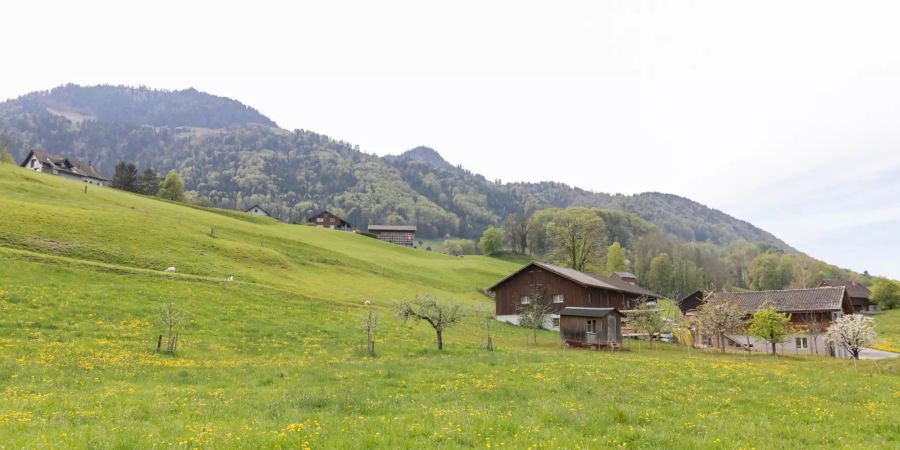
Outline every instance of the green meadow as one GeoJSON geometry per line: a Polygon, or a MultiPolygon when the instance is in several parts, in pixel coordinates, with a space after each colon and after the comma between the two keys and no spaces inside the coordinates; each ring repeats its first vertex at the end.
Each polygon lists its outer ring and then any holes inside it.
{"type": "MultiPolygon", "coordinates": [[[[478,292],[518,267],[518,261],[471,256],[461,258],[394,246],[359,235],[280,223],[235,212],[191,207],[103,188],[94,188],[8,166],[0,166],[0,448],[616,448],[900,448],[900,360],[846,362],[827,358],[724,355],[662,344],[633,344],[617,353],[562,349],[554,332],[541,332],[537,346],[525,347],[526,330],[496,322],[491,328],[497,351],[480,350],[487,331],[475,311],[492,311],[492,301],[478,292]],[[462,324],[445,332],[445,352],[436,351],[432,330],[423,323],[397,321],[390,303],[425,293],[463,305],[468,315],[462,324]],[[156,339],[165,330],[157,317],[158,307],[170,303],[183,310],[188,318],[178,330],[180,345],[175,356],[155,353],[156,339]],[[379,316],[375,359],[360,353],[365,337],[361,325],[368,299],[379,316]]],[[[900,317],[895,311],[882,314],[886,342],[898,342],[900,317]]]]}

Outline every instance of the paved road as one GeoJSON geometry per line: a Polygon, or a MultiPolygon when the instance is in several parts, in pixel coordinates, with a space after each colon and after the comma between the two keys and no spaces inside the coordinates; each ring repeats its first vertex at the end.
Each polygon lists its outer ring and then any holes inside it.
{"type": "Polygon", "coordinates": [[[865,348],[860,351],[860,360],[874,360],[895,358],[900,357],[900,354],[888,352],[869,348],[865,348]]]}

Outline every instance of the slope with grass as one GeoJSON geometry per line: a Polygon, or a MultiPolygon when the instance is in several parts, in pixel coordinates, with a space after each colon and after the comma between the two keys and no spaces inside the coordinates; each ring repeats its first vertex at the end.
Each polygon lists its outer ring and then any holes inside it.
{"type": "Polygon", "coordinates": [[[495,323],[496,352],[480,351],[484,325],[471,311],[492,307],[477,291],[518,266],[514,263],[476,256],[458,258],[393,246],[358,235],[284,224],[231,212],[188,207],[107,189],[84,190],[78,183],[0,165],[0,446],[105,448],[208,447],[268,448],[455,447],[615,447],[710,448],[835,447],[886,448],[900,445],[900,365],[896,361],[852,363],[830,359],[748,357],[705,353],[667,346],[614,353],[561,350],[553,333],[541,333],[539,346],[524,348],[524,330],[495,323]],[[464,304],[470,314],[460,326],[446,331],[446,352],[434,351],[433,336],[426,325],[394,321],[389,302],[425,292],[464,304]],[[176,357],[152,352],[161,328],[154,311],[169,301],[185,311],[189,320],[179,331],[182,344],[176,357]],[[380,318],[375,359],[360,356],[362,302],[371,299],[380,318]],[[162,272],[168,265],[178,268],[174,275],[162,272]]]}

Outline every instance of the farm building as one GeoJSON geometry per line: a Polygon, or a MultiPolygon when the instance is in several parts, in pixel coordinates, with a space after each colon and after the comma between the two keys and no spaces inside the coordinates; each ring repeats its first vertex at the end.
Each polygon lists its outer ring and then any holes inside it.
{"type": "MultiPolygon", "coordinates": [[[[713,302],[731,301],[738,305],[747,318],[766,304],[771,304],[778,312],[789,314],[795,332],[787,337],[785,341],[776,345],[776,352],[787,354],[811,354],[837,356],[842,357],[841,352],[830,348],[824,341],[824,332],[832,321],[846,314],[854,313],[849,297],[844,287],[821,287],[807,289],[749,292],[718,292],[711,295],[708,301],[713,302]]],[[[770,351],[771,345],[760,339],[746,334],[742,329],[722,336],[726,348],[730,348],[761,352],[770,351]]],[[[698,335],[697,341],[703,346],[719,347],[719,337],[698,335]]],[[[688,314],[688,320],[697,320],[693,312],[688,314]]]]}
{"type": "Polygon", "coordinates": [[[109,180],[102,177],[96,167],[89,161],[86,163],[82,161],[66,157],[50,154],[39,149],[31,150],[20,165],[20,166],[37,172],[48,173],[65,178],[81,181],[88,184],[103,186],[109,186],[109,180]]]}
{"type": "Polygon", "coordinates": [[[496,318],[501,321],[518,324],[518,314],[522,306],[530,304],[535,293],[540,293],[551,302],[552,312],[545,327],[549,329],[559,329],[560,320],[559,311],[569,307],[594,308],[614,308],[620,311],[633,309],[644,299],[654,300],[659,299],[660,295],[621,279],[585,273],[576,270],[538,262],[531,262],[487,289],[495,294],[496,318]]]}
{"type": "Polygon", "coordinates": [[[368,225],[368,231],[376,236],[379,240],[409,247],[415,247],[415,234],[417,230],[416,226],[400,225],[368,225]]]}
{"type": "Polygon", "coordinates": [[[268,217],[271,215],[265,210],[258,205],[254,205],[251,207],[244,211],[252,215],[268,217]]]}
{"type": "Polygon", "coordinates": [[[679,308],[684,315],[688,314],[696,310],[702,303],[704,299],[704,292],[701,290],[696,290],[681,299],[678,303],[679,308]]]}
{"type": "Polygon", "coordinates": [[[559,311],[559,323],[560,337],[566,346],[584,346],[593,348],[608,347],[616,347],[622,345],[622,324],[623,314],[615,308],[601,308],[565,307],[559,311]]]}
{"type": "Polygon", "coordinates": [[[870,291],[865,285],[850,280],[825,279],[819,285],[819,287],[845,287],[855,312],[863,314],[876,314],[880,312],[879,305],[870,301],[870,291]]]}
{"type": "Polygon", "coordinates": [[[345,231],[348,231],[352,228],[351,225],[340,217],[326,210],[324,210],[308,219],[308,223],[320,228],[327,228],[345,231]]]}

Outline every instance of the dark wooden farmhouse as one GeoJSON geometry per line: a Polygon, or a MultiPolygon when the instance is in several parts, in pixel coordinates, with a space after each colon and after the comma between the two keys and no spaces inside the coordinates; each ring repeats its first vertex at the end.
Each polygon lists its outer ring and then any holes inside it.
{"type": "Polygon", "coordinates": [[[567,307],[559,310],[559,323],[560,337],[566,346],[584,346],[593,348],[622,346],[622,324],[623,314],[615,308],[599,308],[567,307]]]}
{"type": "Polygon", "coordinates": [[[71,179],[94,185],[109,186],[109,180],[101,176],[96,167],[89,161],[86,163],[82,161],[66,157],[50,154],[39,149],[31,150],[20,165],[20,166],[30,170],[44,173],[48,173],[65,178],[71,179]]]}
{"type": "Polygon", "coordinates": [[[404,246],[411,247],[415,247],[415,240],[416,226],[400,225],[368,225],[368,231],[376,236],[380,240],[404,246]]]}
{"type": "Polygon", "coordinates": [[[678,304],[679,308],[683,314],[687,314],[697,310],[696,309],[702,304],[704,297],[704,292],[701,290],[696,290],[681,299],[678,304]]]}
{"type": "Polygon", "coordinates": [[[855,312],[863,314],[876,314],[880,312],[879,305],[870,301],[871,292],[866,286],[851,280],[824,279],[819,285],[819,287],[845,287],[855,312]]]}
{"type": "Polygon", "coordinates": [[[541,294],[550,301],[553,311],[546,328],[559,329],[559,310],[569,307],[598,308],[614,308],[620,311],[634,309],[642,298],[654,300],[662,296],[641,287],[619,279],[586,273],[545,263],[534,262],[526,265],[487,289],[495,294],[496,314],[497,320],[518,324],[518,314],[522,306],[530,303],[536,292],[541,294]]]}
{"type": "MultiPolygon", "coordinates": [[[[770,304],[779,312],[789,314],[794,331],[784,342],[776,344],[776,352],[788,354],[812,354],[838,356],[846,356],[825,344],[823,331],[836,319],[846,314],[853,314],[854,310],[844,287],[821,287],[817,288],[774,291],[734,292],[716,292],[709,297],[708,302],[735,302],[744,313],[747,319],[765,305],[770,304]]],[[[762,352],[771,350],[771,345],[755,337],[748,336],[745,330],[734,330],[721,337],[726,347],[762,352]]],[[[704,336],[700,335],[697,342],[704,346],[718,347],[720,343],[718,336],[704,336]]]]}
{"type": "Polygon", "coordinates": [[[317,227],[335,229],[337,230],[348,231],[352,229],[351,225],[340,217],[326,210],[325,210],[308,219],[308,223],[317,227]]]}

